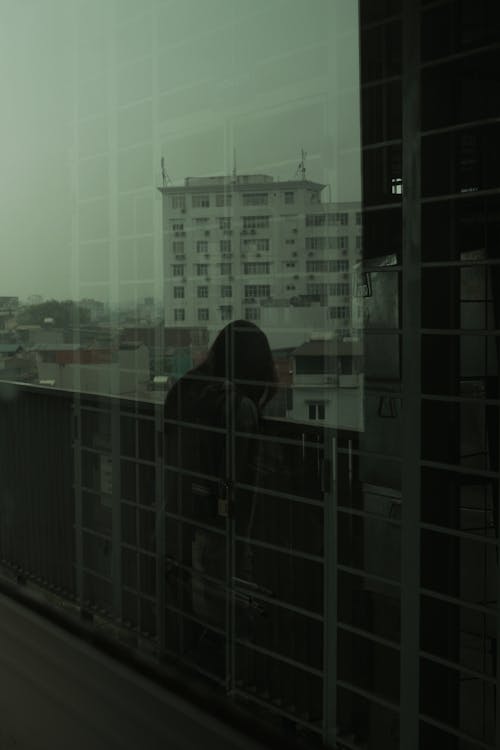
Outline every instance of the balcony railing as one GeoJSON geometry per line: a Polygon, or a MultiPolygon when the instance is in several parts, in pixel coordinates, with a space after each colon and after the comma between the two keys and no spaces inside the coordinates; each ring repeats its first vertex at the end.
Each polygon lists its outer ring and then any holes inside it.
{"type": "Polygon", "coordinates": [[[196,572],[190,550],[181,549],[197,522],[187,510],[164,497],[163,408],[147,402],[67,392],[36,386],[0,383],[0,443],[4,466],[2,473],[0,556],[3,573],[44,593],[79,616],[92,619],[96,628],[157,660],[197,674],[200,682],[210,681],[224,694],[273,721],[288,720],[299,732],[320,737],[324,733],[325,671],[328,659],[324,642],[326,603],[330,579],[325,570],[325,504],[330,498],[328,466],[324,459],[324,431],[313,427],[265,419],[259,439],[262,448],[255,488],[236,484],[235,514],[210,530],[235,559],[220,579],[196,572]],[[196,589],[204,579],[219,603],[220,620],[215,622],[196,601],[196,589]],[[253,560],[250,580],[243,560],[253,560]]]}

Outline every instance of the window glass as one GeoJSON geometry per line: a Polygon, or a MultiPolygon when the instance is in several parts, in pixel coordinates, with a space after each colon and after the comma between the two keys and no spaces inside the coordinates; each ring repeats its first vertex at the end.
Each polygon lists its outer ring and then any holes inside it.
{"type": "Polygon", "coordinates": [[[498,95],[500,4],[493,0],[251,0],[45,0],[13,2],[0,2],[3,58],[1,149],[0,444],[0,577],[31,590],[49,607],[84,620],[90,631],[173,676],[228,710],[245,711],[247,729],[266,723],[275,729],[272,744],[400,750],[498,746],[500,402],[500,99],[498,95]]]}

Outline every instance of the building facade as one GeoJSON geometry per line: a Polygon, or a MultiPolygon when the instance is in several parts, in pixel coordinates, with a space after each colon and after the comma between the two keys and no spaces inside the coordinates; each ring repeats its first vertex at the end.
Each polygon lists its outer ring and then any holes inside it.
{"type": "Polygon", "coordinates": [[[325,323],[338,335],[348,336],[352,330],[351,294],[352,270],[361,253],[361,222],[358,204],[321,202],[325,185],[305,179],[286,181],[274,180],[271,176],[255,174],[230,177],[187,178],[183,187],[168,186],[160,188],[163,198],[165,293],[165,320],[167,325],[191,326],[202,325],[215,331],[232,319],[244,318],[258,323],[269,317],[273,328],[314,328],[325,323]],[[295,309],[299,315],[289,315],[295,309]]]}

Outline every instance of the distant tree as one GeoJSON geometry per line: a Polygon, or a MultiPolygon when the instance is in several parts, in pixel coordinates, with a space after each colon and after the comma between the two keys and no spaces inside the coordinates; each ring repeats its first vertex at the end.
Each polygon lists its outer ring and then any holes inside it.
{"type": "Polygon", "coordinates": [[[42,325],[46,318],[52,318],[54,321],[54,326],[58,328],[69,328],[79,324],[85,324],[90,322],[90,311],[78,303],[71,300],[58,301],[53,299],[42,303],[26,307],[22,310],[18,317],[19,323],[26,325],[42,325]]]}

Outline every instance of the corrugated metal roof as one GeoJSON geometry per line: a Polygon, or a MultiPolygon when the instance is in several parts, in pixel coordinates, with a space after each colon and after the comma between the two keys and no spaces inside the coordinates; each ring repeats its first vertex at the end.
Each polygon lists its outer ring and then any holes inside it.
{"type": "Polygon", "coordinates": [[[15,343],[14,344],[10,343],[0,343],[0,354],[14,354],[19,351],[23,349],[22,345],[15,343]]]}
{"type": "Polygon", "coordinates": [[[75,351],[87,348],[79,344],[63,343],[39,343],[29,347],[34,351],[75,351]]]}
{"type": "Polygon", "coordinates": [[[359,356],[363,353],[362,342],[348,342],[325,340],[313,340],[303,344],[293,351],[293,356],[325,356],[329,357],[340,356],[359,356]]]}

